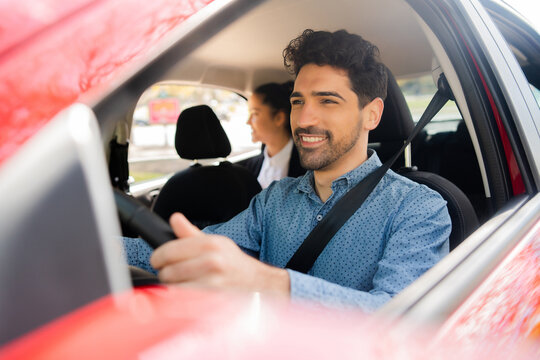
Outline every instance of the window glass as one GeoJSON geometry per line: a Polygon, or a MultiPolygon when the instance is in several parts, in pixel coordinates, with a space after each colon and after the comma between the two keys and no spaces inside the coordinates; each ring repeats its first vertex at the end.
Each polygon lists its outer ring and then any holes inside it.
{"type": "Polygon", "coordinates": [[[232,91],[212,88],[165,83],[152,86],[141,97],[134,112],[132,130],[130,139],[129,156],[130,175],[135,183],[164,176],[182,170],[190,165],[192,161],[180,159],[174,145],[177,119],[181,111],[189,107],[204,104],[208,105],[214,110],[230,140],[232,149],[230,157],[238,155],[258,149],[260,145],[251,143],[251,130],[246,123],[248,116],[247,100],[232,91]]]}
{"type": "MultiPolygon", "coordinates": [[[[417,122],[427,107],[437,89],[435,85],[431,74],[427,74],[422,76],[397,80],[398,84],[404,95],[407,103],[411,111],[414,121],[417,122]]],[[[462,119],[461,115],[454,101],[449,101],[436,115],[425,128],[428,134],[432,134],[449,131],[455,131],[459,123],[462,119]]]]}

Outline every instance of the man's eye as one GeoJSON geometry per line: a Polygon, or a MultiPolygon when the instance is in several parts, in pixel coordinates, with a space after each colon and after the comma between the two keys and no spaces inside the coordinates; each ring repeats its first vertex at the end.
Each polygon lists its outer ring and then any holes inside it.
{"type": "Polygon", "coordinates": [[[330,99],[323,99],[322,98],[321,103],[326,104],[336,104],[338,103],[334,100],[330,99]]]}
{"type": "Polygon", "coordinates": [[[303,101],[299,99],[292,99],[291,101],[291,105],[299,105],[303,103],[303,101]]]}

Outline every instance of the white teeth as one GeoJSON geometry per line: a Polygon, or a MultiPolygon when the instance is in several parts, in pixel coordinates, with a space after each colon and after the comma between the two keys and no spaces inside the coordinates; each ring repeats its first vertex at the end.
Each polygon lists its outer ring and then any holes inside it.
{"type": "Polygon", "coordinates": [[[324,137],[308,137],[302,136],[302,141],[310,143],[312,143],[324,140],[324,137]]]}

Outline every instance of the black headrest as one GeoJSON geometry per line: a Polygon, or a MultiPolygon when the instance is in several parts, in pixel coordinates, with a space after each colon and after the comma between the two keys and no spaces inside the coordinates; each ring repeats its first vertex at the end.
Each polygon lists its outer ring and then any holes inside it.
{"type": "Polygon", "coordinates": [[[406,140],[412,131],[415,125],[411,114],[402,92],[399,87],[392,73],[387,68],[388,80],[387,96],[384,105],[384,110],[378,127],[369,133],[369,143],[395,141],[402,141],[406,140]]]}
{"type": "Polygon", "coordinates": [[[181,158],[190,160],[201,159],[211,159],[223,157],[227,157],[231,151],[231,146],[228,137],[223,129],[219,120],[211,108],[206,105],[199,105],[184,110],[180,113],[177,125],[175,141],[175,145],[177,152],[181,158]]]}

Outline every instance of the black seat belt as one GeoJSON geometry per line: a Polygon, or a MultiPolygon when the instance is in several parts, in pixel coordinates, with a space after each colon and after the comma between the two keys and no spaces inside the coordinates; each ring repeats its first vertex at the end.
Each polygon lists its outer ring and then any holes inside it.
{"type": "MultiPolygon", "coordinates": [[[[393,164],[412,140],[439,111],[446,103],[450,97],[448,95],[449,87],[443,85],[436,93],[430,102],[417,124],[400,150],[380,167],[368,175],[341,198],[328,213],[309,234],[286,265],[286,268],[304,273],[309,271],[321,253],[332,238],[348,219],[360,208],[366,199],[393,164]]],[[[447,79],[439,80],[439,85],[447,79]]]]}

